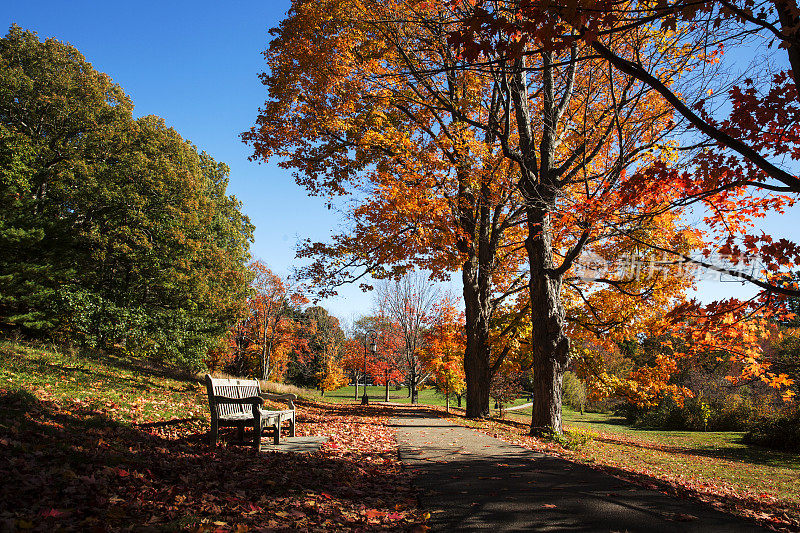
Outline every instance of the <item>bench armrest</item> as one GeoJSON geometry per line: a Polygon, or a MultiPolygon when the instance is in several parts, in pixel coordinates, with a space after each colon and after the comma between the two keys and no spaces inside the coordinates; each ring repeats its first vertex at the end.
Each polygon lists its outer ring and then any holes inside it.
{"type": "Polygon", "coordinates": [[[297,395],[290,393],[263,393],[263,392],[258,395],[263,399],[278,400],[282,400],[287,401],[289,407],[293,410],[295,409],[294,402],[297,398],[297,395]]]}
{"type": "Polygon", "coordinates": [[[213,397],[213,402],[216,404],[226,404],[245,405],[254,404],[263,405],[263,398],[257,396],[253,396],[239,399],[218,395],[213,397]]]}

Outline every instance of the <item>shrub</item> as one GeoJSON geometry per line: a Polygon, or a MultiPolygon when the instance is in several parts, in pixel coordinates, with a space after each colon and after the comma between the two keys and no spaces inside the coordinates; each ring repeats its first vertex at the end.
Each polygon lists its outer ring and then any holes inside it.
{"type": "Polygon", "coordinates": [[[751,428],[745,435],[743,440],[747,443],[776,449],[796,451],[800,450],[800,409],[795,409],[793,412],[769,418],[760,418],[752,424],[751,428]]]}
{"type": "Polygon", "coordinates": [[[614,410],[615,414],[625,417],[628,422],[636,426],[655,429],[680,430],[742,431],[748,428],[753,417],[755,410],[751,400],[735,393],[715,398],[709,398],[702,395],[685,399],[683,405],[678,405],[671,396],[663,398],[655,408],[643,409],[627,404],[617,406],[614,410]]]}
{"type": "Polygon", "coordinates": [[[721,431],[726,430],[745,430],[749,425],[754,415],[754,407],[752,401],[748,398],[743,397],[738,394],[730,394],[723,398],[711,423],[711,427],[715,430],[721,431]]]}
{"type": "Polygon", "coordinates": [[[568,371],[563,374],[562,388],[563,392],[563,403],[574,410],[583,412],[585,408],[587,400],[587,393],[585,384],[579,379],[575,373],[568,371]]]}
{"type": "Polygon", "coordinates": [[[599,433],[585,428],[574,428],[564,432],[565,442],[566,440],[565,446],[569,448],[574,449],[582,447],[593,440],[599,437],[599,433]]]}

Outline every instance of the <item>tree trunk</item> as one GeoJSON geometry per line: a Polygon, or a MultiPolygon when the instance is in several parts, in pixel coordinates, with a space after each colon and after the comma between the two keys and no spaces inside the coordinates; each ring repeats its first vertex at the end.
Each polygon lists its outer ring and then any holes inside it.
{"type": "Polygon", "coordinates": [[[266,348],[263,348],[261,357],[262,363],[262,374],[261,379],[265,381],[269,381],[269,356],[266,352],[266,348]]]}
{"type": "Polygon", "coordinates": [[[532,407],[531,435],[539,436],[562,432],[562,383],[563,371],[559,371],[559,365],[551,358],[543,358],[536,356],[533,367],[533,376],[534,390],[537,396],[537,400],[532,407]]]}
{"type": "Polygon", "coordinates": [[[562,416],[561,409],[563,373],[569,361],[569,341],[564,332],[565,318],[565,311],[561,301],[561,275],[553,270],[550,217],[547,210],[541,207],[528,208],[528,235],[525,242],[530,268],[529,288],[532,318],[532,328],[531,345],[533,349],[533,384],[535,400],[532,410],[531,434],[536,436],[562,432],[562,416]]]}
{"type": "Polygon", "coordinates": [[[388,377],[387,377],[385,385],[385,402],[389,402],[389,384],[388,377]]]}
{"type": "MultiPolygon", "coordinates": [[[[527,234],[525,244],[529,267],[529,293],[532,331],[531,340],[534,377],[533,382],[535,401],[533,406],[530,433],[535,436],[562,432],[561,400],[562,394],[562,378],[569,361],[569,341],[565,333],[565,311],[561,299],[563,271],[568,269],[569,263],[554,264],[550,213],[555,209],[557,193],[561,185],[555,158],[558,141],[557,126],[559,119],[559,101],[554,94],[554,71],[551,52],[543,52],[542,57],[542,85],[541,106],[532,108],[525,76],[526,57],[517,59],[511,86],[511,95],[516,111],[516,119],[520,129],[520,148],[526,159],[518,185],[526,203],[527,234]],[[542,134],[538,144],[530,131],[532,110],[542,114],[542,134]]],[[[568,252],[564,259],[581,251],[579,247],[568,252]]]]}
{"type": "Polygon", "coordinates": [[[413,362],[412,361],[412,366],[410,378],[410,390],[411,404],[418,404],[417,385],[417,377],[413,362]]]}
{"type": "Polygon", "coordinates": [[[464,364],[466,387],[466,417],[476,419],[489,418],[489,386],[491,378],[489,365],[490,360],[488,313],[481,301],[481,293],[478,280],[478,258],[471,258],[464,263],[462,268],[463,290],[465,304],[466,332],[466,346],[464,360],[464,364]]]}

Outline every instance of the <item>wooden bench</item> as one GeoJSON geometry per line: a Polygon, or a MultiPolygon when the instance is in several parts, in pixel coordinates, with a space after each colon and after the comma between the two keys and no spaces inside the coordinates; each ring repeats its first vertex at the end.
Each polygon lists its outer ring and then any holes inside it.
{"type": "Polygon", "coordinates": [[[237,427],[239,440],[243,441],[245,425],[254,428],[254,451],[260,451],[261,435],[265,428],[270,428],[274,433],[274,444],[280,444],[280,433],[282,422],[289,421],[290,436],[295,437],[295,410],[294,401],[298,398],[293,394],[279,394],[261,393],[258,380],[215,378],[207,374],[205,378],[211,416],[211,446],[217,445],[219,427],[237,427]],[[289,410],[275,411],[262,409],[264,399],[283,400],[288,402],[289,410]]]}

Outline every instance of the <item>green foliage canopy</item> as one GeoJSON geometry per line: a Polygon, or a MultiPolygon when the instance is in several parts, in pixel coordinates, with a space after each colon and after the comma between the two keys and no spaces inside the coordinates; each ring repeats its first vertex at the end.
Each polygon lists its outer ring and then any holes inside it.
{"type": "Polygon", "coordinates": [[[253,228],[236,198],[226,194],[229,168],[197,149],[155,115],[133,120],[131,99],[107,75],[97,72],[74,47],[51,38],[41,42],[36,34],[14,25],[0,43],[0,325],[22,327],[28,332],[54,334],[95,346],[124,345],[188,367],[199,367],[208,347],[228,329],[242,310],[248,291],[249,276],[246,267],[253,228]]]}

